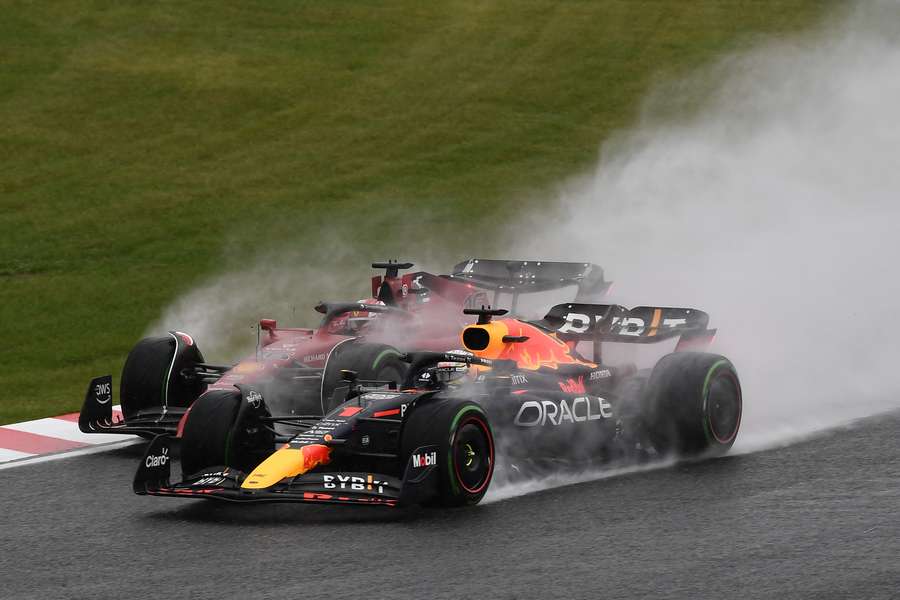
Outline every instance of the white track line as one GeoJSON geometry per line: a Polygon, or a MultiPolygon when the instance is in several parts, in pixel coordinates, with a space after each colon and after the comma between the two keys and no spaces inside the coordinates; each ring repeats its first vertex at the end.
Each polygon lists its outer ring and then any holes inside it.
{"type": "Polygon", "coordinates": [[[131,438],[113,442],[51,454],[36,456],[29,458],[23,458],[4,463],[0,463],[0,470],[3,470],[45,462],[103,452],[125,447],[146,441],[139,438],[131,438]]]}
{"type": "MultiPolygon", "coordinates": [[[[10,449],[0,448],[0,463],[4,463],[10,461],[22,459],[37,456],[29,453],[15,451],[10,449]]],[[[0,468],[2,468],[2,464],[0,464],[0,468]]]]}
{"type": "Polygon", "coordinates": [[[95,445],[123,440],[122,434],[86,434],[80,431],[77,423],[63,419],[53,418],[44,418],[36,420],[14,424],[4,425],[4,429],[10,429],[72,441],[95,445]]]}

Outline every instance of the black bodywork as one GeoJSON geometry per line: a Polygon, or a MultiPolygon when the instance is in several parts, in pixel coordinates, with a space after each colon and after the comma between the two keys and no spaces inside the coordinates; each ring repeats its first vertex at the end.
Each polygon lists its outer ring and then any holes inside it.
{"type": "Polygon", "coordinates": [[[429,352],[408,354],[406,358],[411,364],[409,387],[401,391],[352,385],[342,391],[350,398],[317,422],[293,421],[300,431],[289,443],[294,447],[320,443],[331,448],[331,462],[308,473],[284,480],[265,491],[240,489],[246,474],[220,466],[187,475],[181,483],[170,483],[169,436],[158,436],[150,445],[133,482],[137,494],[218,499],[239,502],[319,502],[395,506],[425,502],[437,493],[440,464],[417,465],[412,457],[434,453],[432,447],[403,448],[404,428],[413,413],[428,405],[465,397],[483,407],[490,421],[497,448],[518,473],[529,477],[551,466],[643,460],[654,453],[642,436],[640,397],[627,382],[637,376],[634,368],[582,367],[528,371],[518,369],[513,361],[489,361],[468,355],[429,352]],[[443,374],[437,363],[453,363],[489,367],[473,380],[466,378],[453,382],[439,382],[443,374]]]}

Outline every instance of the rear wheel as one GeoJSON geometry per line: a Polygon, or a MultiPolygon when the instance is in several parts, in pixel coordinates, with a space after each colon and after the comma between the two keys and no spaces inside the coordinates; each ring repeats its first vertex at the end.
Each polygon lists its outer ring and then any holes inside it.
{"type": "Polygon", "coordinates": [[[210,467],[227,466],[248,474],[274,451],[274,433],[259,420],[260,415],[269,415],[264,403],[255,408],[244,402],[238,390],[213,390],[201,396],[192,406],[185,423],[181,444],[181,460],[183,475],[188,476],[210,467]]]}
{"type": "Polygon", "coordinates": [[[654,368],[647,385],[647,397],[650,411],[649,434],[660,452],[692,456],[704,454],[725,454],[735,442],[740,425],[742,410],[741,388],[735,368],[727,358],[714,354],[690,352],[678,352],[663,357],[654,368]]]}
{"type": "Polygon", "coordinates": [[[477,504],[484,496],[492,478],[495,461],[494,439],[487,417],[481,406],[471,401],[454,399],[447,401],[438,400],[415,408],[406,421],[402,435],[403,456],[409,457],[418,447],[437,446],[438,495],[434,500],[434,504],[451,507],[477,504]]]}
{"type": "Polygon", "coordinates": [[[129,354],[123,368],[120,386],[120,403],[125,419],[136,417],[140,411],[160,407],[188,407],[206,388],[206,384],[196,380],[188,380],[181,375],[181,371],[204,361],[203,355],[190,337],[183,334],[172,333],[165,336],[144,338],[137,343],[129,354]]]}
{"type": "Polygon", "coordinates": [[[391,346],[383,344],[367,343],[350,340],[335,347],[329,357],[323,374],[322,395],[322,404],[323,414],[327,414],[341,403],[341,398],[334,398],[334,391],[343,385],[341,371],[348,370],[356,372],[360,380],[395,382],[399,386],[404,380],[409,365],[401,360],[402,353],[391,346]]]}

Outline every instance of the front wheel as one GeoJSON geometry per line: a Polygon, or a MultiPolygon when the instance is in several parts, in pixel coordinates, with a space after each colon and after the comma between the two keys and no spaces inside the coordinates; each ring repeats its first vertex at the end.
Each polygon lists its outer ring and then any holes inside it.
{"type": "Polygon", "coordinates": [[[661,453],[673,453],[684,456],[719,455],[728,451],[736,439],[742,415],[742,391],[735,368],[728,359],[720,355],[695,352],[679,352],[664,356],[654,367],[646,388],[650,414],[648,428],[653,443],[661,453]]]}
{"type": "Polygon", "coordinates": [[[274,432],[259,420],[258,416],[269,416],[264,403],[254,406],[244,401],[240,392],[236,390],[212,390],[199,397],[192,406],[185,422],[181,444],[181,460],[183,475],[189,476],[209,467],[226,466],[248,474],[274,451],[274,432]]]}
{"type": "Polygon", "coordinates": [[[437,446],[437,459],[438,493],[433,503],[442,506],[453,507],[477,504],[486,493],[493,475],[495,460],[495,449],[492,431],[487,417],[480,405],[470,401],[457,399],[446,401],[436,399],[432,402],[415,408],[405,424],[402,435],[403,456],[410,456],[420,447],[437,446]]]}

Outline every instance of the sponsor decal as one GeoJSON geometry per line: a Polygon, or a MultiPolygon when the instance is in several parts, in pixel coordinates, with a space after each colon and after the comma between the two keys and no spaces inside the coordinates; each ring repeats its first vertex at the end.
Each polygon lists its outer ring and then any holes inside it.
{"type": "MultiPolygon", "coordinates": [[[[511,375],[511,381],[512,385],[521,385],[529,383],[527,379],[524,375],[511,375]]],[[[484,376],[479,376],[482,377],[484,376]]]]}
{"type": "Polygon", "coordinates": [[[569,378],[565,381],[558,382],[560,389],[564,392],[574,394],[583,394],[586,392],[583,379],[583,376],[579,376],[577,380],[573,378],[569,378]]]}
{"type": "Polygon", "coordinates": [[[472,352],[464,349],[452,349],[448,351],[447,350],[446,354],[451,355],[465,357],[472,357],[475,355],[472,352]]]}
{"type": "Polygon", "coordinates": [[[168,452],[168,448],[162,448],[161,455],[147,455],[145,462],[146,467],[156,467],[165,466],[169,460],[168,452]]]}
{"type": "Polygon", "coordinates": [[[247,394],[246,399],[250,406],[255,409],[259,408],[262,404],[263,398],[261,394],[255,390],[252,390],[247,394]]]}
{"type": "Polygon", "coordinates": [[[612,372],[608,369],[601,369],[603,370],[594,371],[590,373],[589,381],[593,381],[600,380],[612,377],[612,372]]]}
{"type": "MultiPolygon", "coordinates": [[[[645,320],[639,317],[612,317],[610,325],[610,332],[618,335],[639,336],[643,335],[647,328],[645,320]]],[[[556,330],[561,333],[573,333],[577,334],[586,333],[591,326],[592,320],[590,316],[582,313],[567,313],[564,318],[566,322],[556,330]]],[[[664,318],[661,323],[662,327],[671,328],[683,325],[687,322],[685,318],[664,318]]],[[[593,320],[594,324],[603,320],[603,315],[595,314],[593,320]]],[[[657,325],[655,319],[651,326],[651,336],[655,333],[657,325]]]]}
{"type": "Polygon", "coordinates": [[[219,486],[227,479],[223,475],[213,474],[208,476],[207,476],[200,479],[195,482],[191,483],[191,486],[202,487],[219,486]]]}
{"type": "Polygon", "coordinates": [[[363,435],[361,438],[361,445],[364,446],[369,446],[370,442],[370,436],[368,435],[363,435]]]}
{"type": "Polygon", "coordinates": [[[522,404],[514,420],[514,424],[523,427],[531,427],[549,425],[557,426],[567,422],[571,423],[591,421],[611,418],[613,416],[612,405],[605,399],[594,396],[580,396],[569,401],[564,399],[557,402],[546,400],[542,401],[532,400],[527,401],[522,404]]]}
{"type": "Polygon", "coordinates": [[[367,400],[386,400],[394,398],[399,395],[395,393],[366,393],[363,397],[367,400]]]}
{"type": "Polygon", "coordinates": [[[326,353],[318,353],[316,354],[312,354],[304,356],[302,360],[303,363],[323,361],[326,359],[327,355],[326,353]]]}
{"type": "Polygon", "coordinates": [[[108,380],[107,382],[94,385],[95,399],[97,403],[102,405],[110,402],[112,397],[111,390],[111,384],[108,380]]]}
{"type": "MultiPolygon", "coordinates": [[[[300,448],[306,445],[319,443],[323,439],[325,435],[330,435],[338,427],[348,422],[343,419],[331,419],[325,418],[318,422],[310,429],[295,436],[289,443],[292,448],[300,448]]],[[[356,407],[348,407],[343,410],[346,411],[352,409],[351,413],[355,414],[363,409],[356,407]]]]}
{"type": "Polygon", "coordinates": [[[323,487],[327,489],[336,489],[365,492],[366,491],[376,492],[380,494],[384,494],[384,487],[388,485],[387,482],[376,480],[372,474],[365,475],[367,476],[344,475],[338,473],[334,474],[322,474],[323,487]]]}
{"type": "Polygon", "coordinates": [[[437,464],[437,454],[434,450],[430,452],[416,453],[412,454],[412,467],[416,469],[432,466],[437,464]]]}
{"type": "MultiPolygon", "coordinates": [[[[591,320],[588,315],[580,313],[567,313],[564,318],[566,322],[557,329],[561,333],[585,333],[590,326],[591,320]]],[[[596,315],[596,321],[598,322],[602,319],[602,315],[596,315]]]]}

